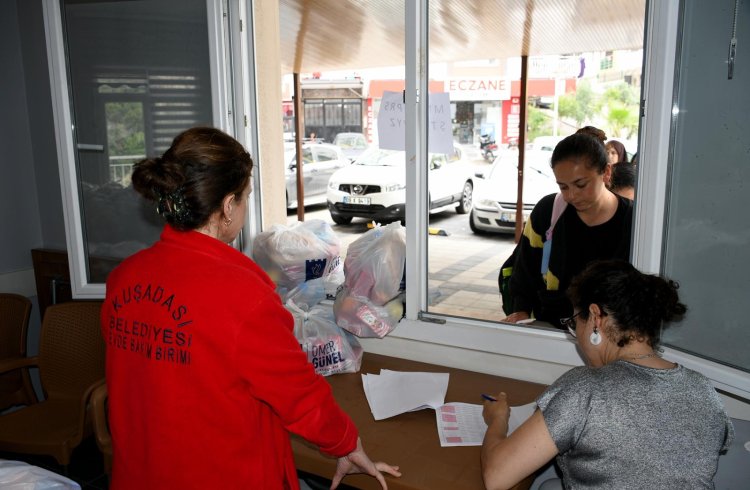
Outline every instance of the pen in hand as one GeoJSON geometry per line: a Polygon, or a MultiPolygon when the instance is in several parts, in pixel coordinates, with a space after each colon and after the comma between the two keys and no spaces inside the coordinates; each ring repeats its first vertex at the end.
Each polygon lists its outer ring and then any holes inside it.
{"type": "Polygon", "coordinates": [[[493,397],[483,393],[481,395],[484,399],[492,402],[496,402],[497,400],[497,399],[493,397]]]}

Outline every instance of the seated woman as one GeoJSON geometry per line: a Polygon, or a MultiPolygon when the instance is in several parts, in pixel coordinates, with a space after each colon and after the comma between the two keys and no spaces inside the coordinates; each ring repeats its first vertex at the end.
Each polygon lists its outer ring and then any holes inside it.
{"type": "Polygon", "coordinates": [[[560,190],[559,195],[551,194],[541,199],[534,208],[526,224],[519,244],[510,282],[511,314],[503,321],[518,322],[532,318],[549,323],[559,328],[563,328],[558,319],[572,315],[572,307],[565,294],[570,281],[592,261],[602,259],[629,259],[632,222],[632,201],[614,194],[607,187],[611,173],[604,147],[596,137],[579,131],[558,143],[551,156],[551,165],[560,190]],[[561,203],[564,207],[551,233],[548,233],[556,209],[560,211],[561,203]]]}
{"type": "Polygon", "coordinates": [[[588,365],[572,369],[562,376],[539,397],[535,413],[511,435],[506,437],[509,411],[504,392],[499,394],[496,402],[485,402],[483,415],[488,426],[481,452],[483,476],[487,490],[510,488],[556,456],[565,488],[610,489],[639,488],[679,489],[712,488],[720,452],[728,448],[733,437],[733,428],[716,391],[703,375],[661,358],[657,349],[662,329],[685,313],[687,307],[679,302],[676,282],[639,272],[625,261],[600,261],[592,264],[573,281],[569,290],[575,313],[565,321],[588,365]]]}

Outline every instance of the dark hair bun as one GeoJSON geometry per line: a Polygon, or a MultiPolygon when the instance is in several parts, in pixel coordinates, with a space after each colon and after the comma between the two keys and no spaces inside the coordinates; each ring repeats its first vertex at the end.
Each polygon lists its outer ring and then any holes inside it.
{"type": "Polygon", "coordinates": [[[240,195],[249,182],[253,161],[242,145],[230,136],[217,129],[208,127],[195,127],[187,130],[176,136],[170,147],[161,157],[145,159],[135,164],[131,179],[133,188],[144,197],[157,203],[156,210],[170,224],[183,231],[198,228],[207,222],[212,214],[221,208],[223,198],[230,194],[240,195]]]}

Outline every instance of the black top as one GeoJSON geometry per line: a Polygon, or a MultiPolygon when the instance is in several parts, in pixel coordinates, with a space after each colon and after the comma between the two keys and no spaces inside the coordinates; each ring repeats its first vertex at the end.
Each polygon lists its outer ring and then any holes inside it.
{"type": "Polygon", "coordinates": [[[513,311],[526,311],[538,319],[562,328],[559,319],[573,314],[572,306],[565,294],[571,280],[591,262],[600,259],[618,259],[629,260],[631,236],[633,201],[617,195],[618,209],[610,220],[600,225],[588,226],[580,218],[575,208],[568,204],[553,230],[548,272],[543,279],[541,272],[542,249],[546,231],[550,225],[555,193],[541,199],[534,208],[529,219],[525,225],[511,279],[510,292],[513,299],[513,311]]]}

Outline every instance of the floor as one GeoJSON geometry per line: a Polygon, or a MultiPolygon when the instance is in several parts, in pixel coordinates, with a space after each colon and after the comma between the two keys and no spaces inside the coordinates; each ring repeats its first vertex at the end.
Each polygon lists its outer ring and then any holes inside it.
{"type": "Polygon", "coordinates": [[[0,459],[22,461],[65,476],[79,484],[83,490],[106,490],[109,486],[108,478],[104,471],[102,455],[96,445],[93,436],[84,440],[73,452],[71,462],[66,469],[57,463],[55,459],[49,456],[42,456],[0,452],[0,459]]]}

